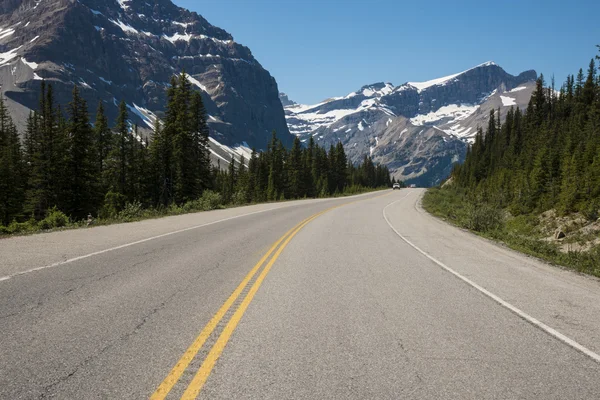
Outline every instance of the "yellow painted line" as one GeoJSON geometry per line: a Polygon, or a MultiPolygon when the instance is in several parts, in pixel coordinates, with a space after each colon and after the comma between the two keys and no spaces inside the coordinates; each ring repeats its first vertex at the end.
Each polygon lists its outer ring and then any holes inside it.
{"type": "Polygon", "coordinates": [[[156,390],[151,396],[149,400],[164,400],[173,387],[181,377],[186,369],[227,312],[235,302],[250,281],[263,264],[284,239],[299,226],[313,217],[309,217],[284,234],[277,242],[275,242],[267,252],[256,264],[208,323],[189,347],[156,390]]]}
{"type": "Polygon", "coordinates": [[[289,236],[277,251],[263,270],[234,314],[227,324],[217,341],[212,348],[195,376],[181,398],[181,400],[194,400],[197,396],[208,378],[218,359],[222,353],[230,338],[259,288],[275,262],[281,253],[296,234],[307,224],[319,216],[330,210],[328,209],[313,216],[307,221],[303,223],[289,236]]]}
{"type": "Polygon", "coordinates": [[[319,216],[334,209],[368,199],[374,199],[389,195],[392,191],[382,195],[354,201],[334,206],[305,219],[287,232],[276,242],[272,246],[253,268],[204,328],[169,373],[150,398],[150,400],[164,400],[183,374],[193,359],[197,354],[223,318],[254,276],[260,269],[263,264],[281,243],[284,242],[259,276],[240,306],[236,311],[210,352],[184,394],[183,399],[193,386],[197,387],[196,396],[204,384],[222,351],[259,287],[265,276],[288,243],[304,226],[319,216]],[[205,365],[218,344],[222,339],[223,335],[228,328],[232,329],[218,354],[212,363],[210,370],[206,373],[205,365]],[[233,326],[231,322],[237,316],[237,321],[233,326]],[[241,313],[242,305],[247,302],[241,313]],[[207,376],[202,377],[201,372],[207,376]]]}

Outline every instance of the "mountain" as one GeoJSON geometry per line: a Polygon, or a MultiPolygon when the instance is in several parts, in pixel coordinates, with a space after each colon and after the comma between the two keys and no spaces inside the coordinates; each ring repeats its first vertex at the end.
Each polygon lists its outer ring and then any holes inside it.
{"type": "Polygon", "coordinates": [[[313,135],[318,144],[326,146],[341,140],[350,159],[355,162],[360,160],[366,155],[371,155],[374,160],[388,166],[396,178],[425,186],[435,185],[448,175],[454,162],[460,162],[464,160],[468,143],[473,141],[478,126],[486,127],[490,109],[500,109],[502,119],[511,106],[525,108],[535,87],[536,71],[527,71],[515,76],[509,74],[493,62],[487,62],[463,72],[425,82],[408,82],[399,86],[382,82],[364,86],[359,90],[342,97],[334,97],[314,105],[302,105],[291,102],[284,104],[288,126],[291,132],[306,141],[309,135],[313,135]]]}
{"type": "Polygon", "coordinates": [[[216,142],[228,148],[241,144],[265,149],[273,129],[286,145],[291,145],[293,138],[288,131],[276,81],[253,56],[250,49],[237,43],[229,33],[212,25],[201,16],[176,6],[169,0],[2,0],[0,7],[0,84],[14,116],[22,125],[29,110],[36,107],[38,101],[39,83],[43,79],[52,84],[59,104],[70,102],[72,87],[78,84],[93,114],[99,101],[103,101],[110,119],[116,118],[118,101],[126,100],[133,121],[150,129],[155,115],[161,116],[166,102],[165,91],[173,75],[185,70],[192,85],[202,93],[209,117],[211,135],[216,142]]]}
{"type": "Polygon", "coordinates": [[[279,93],[279,97],[281,102],[284,107],[288,106],[292,106],[297,105],[297,103],[289,99],[288,95],[284,93],[279,93]]]}

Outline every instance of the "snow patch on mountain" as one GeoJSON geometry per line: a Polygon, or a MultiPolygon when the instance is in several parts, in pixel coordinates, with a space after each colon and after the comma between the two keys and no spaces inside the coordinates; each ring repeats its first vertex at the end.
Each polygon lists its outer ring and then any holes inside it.
{"type": "Polygon", "coordinates": [[[8,62],[17,57],[17,51],[23,46],[20,46],[16,48],[3,53],[0,53],[0,66],[7,64],[8,62]]]}
{"type": "Polygon", "coordinates": [[[0,28],[0,39],[3,39],[14,34],[15,33],[15,29],[7,28],[9,29],[4,29],[0,28]]]}
{"type": "Polygon", "coordinates": [[[509,91],[509,93],[513,93],[518,92],[524,90],[528,89],[526,88],[528,87],[521,86],[516,88],[515,88],[509,91]]]}
{"type": "Polygon", "coordinates": [[[406,84],[415,88],[420,92],[432,86],[438,85],[443,86],[447,83],[461,74],[462,73],[458,73],[452,75],[423,82],[409,82],[406,84]]]}
{"type": "Polygon", "coordinates": [[[28,62],[26,59],[22,57],[21,60],[23,63],[33,70],[36,70],[38,68],[38,64],[34,62],[28,62]]]}
{"type": "Polygon", "coordinates": [[[191,34],[186,33],[186,34],[175,33],[174,35],[170,36],[163,34],[162,37],[163,38],[168,41],[174,44],[178,41],[184,41],[189,43],[190,41],[193,37],[193,35],[191,34]]]}
{"type": "Polygon", "coordinates": [[[451,75],[444,77],[431,80],[424,82],[408,82],[407,85],[411,86],[417,89],[419,93],[428,88],[435,86],[445,86],[445,85],[459,76],[467,72],[480,67],[485,67],[489,66],[496,65],[494,62],[490,61],[485,63],[484,63],[464,71],[451,75]]]}
{"type": "Polygon", "coordinates": [[[123,32],[128,33],[132,33],[139,34],[140,32],[136,29],[132,27],[132,26],[121,21],[120,19],[116,21],[111,19],[109,19],[109,21],[119,27],[123,32]]]}
{"type": "Polygon", "coordinates": [[[122,9],[126,11],[129,9],[129,5],[125,4],[127,3],[131,1],[132,0],[117,0],[117,1],[122,9]]]}
{"type": "Polygon", "coordinates": [[[410,119],[410,121],[413,125],[420,126],[448,119],[452,122],[463,120],[467,118],[475,112],[479,107],[479,105],[472,105],[452,104],[447,106],[444,106],[435,111],[425,114],[418,115],[410,119]]]}
{"type": "Polygon", "coordinates": [[[203,90],[203,91],[208,92],[208,90],[206,86],[205,86],[199,81],[195,78],[188,74],[186,74],[188,81],[192,84],[198,87],[203,90]]]}
{"type": "Polygon", "coordinates": [[[455,125],[448,127],[450,128],[443,129],[444,132],[450,135],[460,138],[464,138],[473,139],[474,141],[472,130],[473,132],[473,127],[464,127],[459,124],[455,124],[455,125]]]}
{"type": "Polygon", "coordinates": [[[245,141],[241,143],[231,147],[223,144],[211,137],[209,137],[209,149],[211,154],[218,159],[228,164],[232,163],[231,162],[231,157],[235,157],[234,158],[238,164],[244,159],[244,165],[247,167],[252,154],[252,150],[245,141]]]}
{"type": "Polygon", "coordinates": [[[157,116],[149,110],[145,108],[139,106],[134,103],[133,102],[133,106],[128,104],[126,105],[130,112],[138,116],[145,123],[148,128],[153,129],[157,120],[157,116]]]}
{"type": "Polygon", "coordinates": [[[515,106],[516,104],[516,99],[510,97],[504,96],[500,96],[503,106],[515,106]]]}
{"type": "MultiPolygon", "coordinates": [[[[374,96],[379,97],[383,96],[388,95],[394,90],[394,86],[390,83],[386,83],[383,87],[379,89],[373,86],[369,87],[365,87],[361,92],[364,96],[368,97],[372,97],[374,96]]],[[[352,97],[359,93],[355,92],[345,97],[348,98],[352,97]]]]}

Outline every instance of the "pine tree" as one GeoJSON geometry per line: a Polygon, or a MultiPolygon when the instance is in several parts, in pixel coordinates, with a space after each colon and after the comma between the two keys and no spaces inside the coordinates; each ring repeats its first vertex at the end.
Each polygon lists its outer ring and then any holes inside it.
{"type": "MultiPolygon", "coordinates": [[[[335,161],[336,165],[335,168],[337,173],[336,190],[341,193],[344,191],[347,184],[348,177],[347,164],[347,158],[342,143],[338,142],[335,149],[335,161]]],[[[389,173],[388,178],[389,180],[389,173]]]]}
{"type": "Polygon", "coordinates": [[[196,128],[191,126],[190,122],[193,118],[194,112],[190,112],[191,94],[191,86],[184,71],[179,76],[174,98],[173,101],[175,109],[172,111],[175,119],[173,126],[164,127],[172,131],[173,175],[174,202],[178,204],[194,199],[197,193],[196,186],[198,180],[196,176],[197,171],[193,166],[197,155],[197,151],[194,147],[193,132],[196,128]]]}
{"type": "Polygon", "coordinates": [[[594,60],[591,60],[585,80],[581,69],[576,76],[569,75],[558,96],[552,87],[546,87],[542,76],[538,79],[535,90],[524,114],[518,109],[509,111],[505,122],[499,130],[497,124],[490,123],[486,133],[479,129],[474,144],[468,149],[466,159],[463,165],[454,169],[453,174],[459,187],[467,189],[471,196],[503,207],[509,204],[511,212],[515,214],[545,211],[554,207],[564,213],[585,211],[585,215],[595,216],[600,205],[600,155],[600,84],[594,60]]]}
{"type": "Polygon", "coordinates": [[[23,156],[20,141],[17,130],[9,114],[4,102],[4,98],[0,95],[0,224],[8,225],[12,220],[20,217],[23,210],[23,202],[25,191],[24,171],[23,156]]]}
{"type": "Polygon", "coordinates": [[[303,197],[305,193],[302,180],[302,152],[300,138],[295,137],[292,148],[290,152],[289,157],[286,163],[288,176],[288,188],[286,194],[286,198],[296,198],[303,197]]]}
{"type": "Polygon", "coordinates": [[[193,144],[195,171],[197,181],[196,184],[196,195],[200,195],[203,190],[211,187],[210,180],[210,164],[209,141],[209,129],[206,118],[207,114],[200,93],[194,92],[192,96],[191,105],[192,120],[193,144]]]}
{"type": "Polygon", "coordinates": [[[46,82],[42,81],[39,107],[39,111],[32,114],[28,121],[26,136],[27,175],[28,179],[25,203],[25,213],[39,220],[44,218],[48,209],[54,206],[64,207],[64,200],[61,195],[68,185],[68,174],[66,164],[66,129],[62,126],[58,126],[62,115],[59,108],[55,108],[53,90],[51,85],[46,86],[46,82]]]}
{"type": "Polygon", "coordinates": [[[133,201],[131,194],[128,178],[129,162],[129,157],[131,153],[132,138],[128,128],[128,115],[126,103],[122,100],[119,106],[119,111],[114,130],[117,136],[117,141],[115,147],[112,152],[112,158],[114,165],[112,173],[112,190],[123,196],[129,201],[133,201]]]}
{"type": "Polygon", "coordinates": [[[94,128],[95,139],[97,144],[98,164],[99,173],[102,177],[106,166],[106,161],[114,145],[114,136],[110,130],[107,117],[106,118],[104,107],[101,100],[98,104],[94,128]]]}
{"type": "MultiPolygon", "coordinates": [[[[66,109],[67,119],[60,106],[55,104],[52,87],[41,81],[39,108],[28,115],[22,150],[16,129],[0,98],[0,222],[5,225],[14,219],[24,220],[32,216],[39,220],[45,217],[49,209],[56,206],[76,220],[85,219],[88,213],[99,213],[101,217],[117,217],[127,202],[141,202],[143,206],[161,208],[175,204],[180,205],[198,198],[204,190],[210,188],[219,192],[224,202],[237,204],[292,198],[325,196],[346,191],[350,185],[369,187],[388,185],[391,181],[388,169],[365,157],[362,164],[354,165],[349,161],[341,142],[331,146],[328,152],[311,138],[305,149],[297,137],[290,149],[286,149],[274,130],[266,152],[259,153],[253,150],[247,166],[244,157],[237,161],[233,156],[226,169],[210,166],[209,131],[201,95],[193,91],[184,71],[173,78],[167,92],[167,104],[163,121],[156,119],[152,139],[145,138],[137,125],[130,124],[126,102],[121,102],[113,130],[109,129],[103,103],[98,104],[94,126],[90,124],[87,105],[76,86],[73,90],[72,99],[66,109]]],[[[598,159],[588,156],[590,166],[598,159]]]]}
{"type": "Polygon", "coordinates": [[[99,167],[97,160],[97,144],[95,140],[94,133],[89,121],[89,116],[86,101],[81,97],[77,86],[75,86],[72,93],[72,100],[68,108],[69,116],[68,124],[69,136],[69,142],[67,148],[67,166],[69,173],[69,181],[67,202],[65,206],[65,212],[76,220],[83,219],[90,213],[96,212],[100,204],[99,167]]]}

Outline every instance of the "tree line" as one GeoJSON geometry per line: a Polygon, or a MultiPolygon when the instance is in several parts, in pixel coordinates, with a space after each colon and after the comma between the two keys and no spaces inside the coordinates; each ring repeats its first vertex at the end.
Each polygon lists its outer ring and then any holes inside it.
{"type": "Polygon", "coordinates": [[[479,129],[474,143],[468,151],[464,164],[455,166],[452,174],[453,182],[467,191],[471,197],[509,210],[515,215],[542,212],[553,208],[564,214],[580,211],[592,219],[598,218],[600,206],[600,80],[594,59],[591,59],[586,75],[581,68],[576,76],[570,75],[557,93],[552,80],[551,87],[547,87],[543,75],[537,80],[535,89],[525,112],[511,107],[504,123],[500,123],[499,114],[491,111],[487,131],[479,129]]]}
{"type": "Polygon", "coordinates": [[[98,105],[94,124],[90,123],[87,103],[82,97],[77,86],[73,89],[71,101],[65,106],[56,104],[52,86],[42,80],[38,108],[30,113],[22,140],[3,99],[0,95],[0,225],[7,225],[14,221],[41,221],[52,212],[60,212],[75,221],[84,219],[90,214],[104,218],[115,218],[127,205],[135,204],[139,207],[159,209],[185,205],[209,193],[218,195],[219,204],[242,204],[285,199],[328,196],[391,185],[392,181],[387,167],[374,164],[368,155],[358,166],[348,160],[341,143],[326,150],[310,139],[305,147],[297,137],[291,149],[285,148],[274,132],[267,149],[261,152],[254,151],[248,160],[232,158],[227,168],[210,165],[209,133],[206,111],[200,94],[192,89],[185,72],[173,77],[167,90],[167,102],[163,119],[156,121],[150,138],[130,122],[126,102],[121,102],[115,124],[110,125],[101,100],[98,105]]]}

